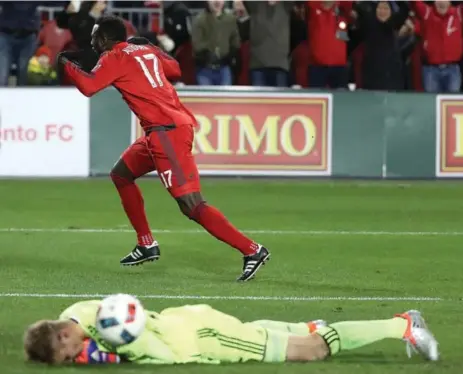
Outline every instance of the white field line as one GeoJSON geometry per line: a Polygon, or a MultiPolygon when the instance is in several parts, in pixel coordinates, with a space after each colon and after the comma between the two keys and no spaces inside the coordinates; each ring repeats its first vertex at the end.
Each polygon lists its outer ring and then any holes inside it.
{"type": "MultiPolygon", "coordinates": [[[[255,301],[290,301],[294,302],[327,301],[412,301],[431,302],[444,301],[444,299],[437,297],[417,297],[413,296],[407,297],[392,297],[370,296],[360,297],[342,296],[333,297],[327,296],[309,296],[305,297],[289,296],[228,296],[186,295],[177,295],[160,294],[156,295],[136,295],[141,299],[159,299],[202,300],[232,300],[255,301]]],[[[90,294],[46,293],[0,293],[0,298],[58,298],[85,299],[104,298],[110,294],[90,294]]]]}
{"type": "MultiPolygon", "coordinates": [[[[248,234],[279,235],[303,235],[326,236],[334,235],[355,236],[463,236],[463,231],[373,231],[323,230],[276,230],[264,229],[258,230],[249,229],[241,231],[248,234]]],[[[25,228],[0,228],[0,233],[12,233],[16,232],[31,233],[133,233],[134,231],[130,229],[114,228],[25,228]]],[[[197,229],[190,230],[178,229],[154,229],[152,233],[173,234],[206,234],[205,230],[197,229]]]]}

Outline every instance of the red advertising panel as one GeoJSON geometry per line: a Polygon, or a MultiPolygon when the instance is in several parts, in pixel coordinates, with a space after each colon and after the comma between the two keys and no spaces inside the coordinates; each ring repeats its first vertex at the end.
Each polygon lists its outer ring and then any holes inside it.
{"type": "Polygon", "coordinates": [[[437,141],[436,148],[436,176],[441,177],[463,177],[463,97],[455,96],[437,96],[437,102],[436,137],[437,141]]]}
{"type": "MultiPolygon", "coordinates": [[[[195,133],[194,154],[201,174],[207,175],[331,175],[331,95],[318,95],[278,93],[208,93],[181,91],[181,100],[194,114],[198,123],[195,133]]],[[[137,137],[142,135],[140,125],[135,121],[137,137]]]]}

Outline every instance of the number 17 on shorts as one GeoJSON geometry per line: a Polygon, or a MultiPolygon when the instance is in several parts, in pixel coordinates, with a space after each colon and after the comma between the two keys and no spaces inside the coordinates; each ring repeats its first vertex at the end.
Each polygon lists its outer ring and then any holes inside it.
{"type": "Polygon", "coordinates": [[[161,181],[166,189],[170,189],[172,186],[172,170],[169,169],[169,170],[164,171],[159,173],[159,178],[160,176],[161,181]]]}

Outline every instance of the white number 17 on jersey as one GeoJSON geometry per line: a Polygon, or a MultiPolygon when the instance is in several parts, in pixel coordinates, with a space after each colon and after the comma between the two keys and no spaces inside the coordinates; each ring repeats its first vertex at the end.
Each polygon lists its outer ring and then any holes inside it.
{"type": "Polygon", "coordinates": [[[159,87],[163,87],[163,84],[159,70],[159,60],[155,54],[151,53],[152,54],[145,54],[142,58],[138,56],[134,56],[137,61],[140,65],[143,71],[145,76],[153,88],[159,87]],[[148,61],[153,60],[153,70],[154,76],[149,70],[144,60],[148,61]]]}

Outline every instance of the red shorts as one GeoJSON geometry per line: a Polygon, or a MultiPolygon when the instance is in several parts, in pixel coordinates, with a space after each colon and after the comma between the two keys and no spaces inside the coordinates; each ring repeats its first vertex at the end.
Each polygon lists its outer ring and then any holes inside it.
{"type": "Polygon", "coordinates": [[[124,162],[132,173],[136,178],[140,177],[152,171],[156,171],[162,182],[171,195],[175,198],[191,193],[200,191],[200,182],[199,175],[192,151],[194,135],[194,131],[192,126],[182,126],[169,131],[153,131],[149,135],[140,138],[125,150],[121,157],[124,162]]]}

